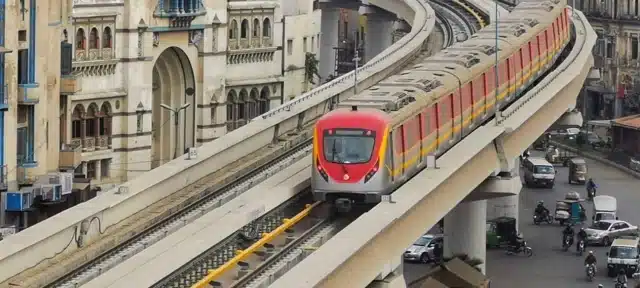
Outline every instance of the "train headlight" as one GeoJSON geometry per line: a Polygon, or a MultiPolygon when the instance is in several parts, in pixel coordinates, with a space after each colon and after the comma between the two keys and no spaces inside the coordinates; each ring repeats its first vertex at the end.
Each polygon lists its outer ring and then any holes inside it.
{"type": "Polygon", "coordinates": [[[365,183],[369,181],[377,172],[379,169],[379,161],[378,159],[373,167],[367,175],[365,175],[364,182],[365,183]]]}
{"type": "Polygon", "coordinates": [[[328,175],[321,165],[318,159],[316,161],[316,168],[318,172],[324,180],[328,182],[328,175]]]}

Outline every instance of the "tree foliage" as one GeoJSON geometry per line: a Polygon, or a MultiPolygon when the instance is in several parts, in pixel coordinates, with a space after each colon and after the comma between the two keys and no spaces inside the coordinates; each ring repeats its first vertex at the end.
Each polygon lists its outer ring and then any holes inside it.
{"type": "Polygon", "coordinates": [[[318,66],[319,62],[316,57],[316,54],[308,52],[305,55],[305,75],[306,81],[314,85],[316,84],[314,79],[316,75],[317,76],[319,77],[318,66]]]}

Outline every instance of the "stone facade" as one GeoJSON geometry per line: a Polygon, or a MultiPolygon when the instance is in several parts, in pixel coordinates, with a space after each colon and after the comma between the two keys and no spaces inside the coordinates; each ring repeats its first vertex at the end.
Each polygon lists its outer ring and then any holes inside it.
{"type": "MultiPolygon", "coordinates": [[[[163,164],[184,153],[188,147],[199,146],[245,124],[250,120],[303,91],[311,88],[300,75],[286,70],[287,65],[304,66],[304,52],[314,52],[310,39],[320,36],[320,11],[313,9],[311,0],[250,1],[184,0],[177,1],[109,0],[37,0],[36,68],[37,88],[17,88],[18,50],[25,46],[22,30],[29,28],[28,12],[23,22],[20,1],[10,1],[6,8],[6,48],[14,51],[6,55],[5,79],[11,95],[19,95],[24,90],[28,92],[25,96],[39,99],[17,106],[17,97],[11,96],[10,109],[6,112],[5,131],[16,131],[20,125],[34,127],[35,158],[25,173],[36,176],[58,169],[58,154],[62,147],[80,147],[82,164],[75,170],[93,179],[93,184],[109,187],[163,164]],[[61,50],[70,49],[71,66],[68,72],[61,72],[61,50]],[[300,43],[306,39],[309,49],[297,44],[292,51],[285,51],[286,38],[300,43]],[[18,111],[35,109],[33,126],[27,116],[19,116],[18,111]],[[297,8],[285,15],[282,6],[297,8]]],[[[17,142],[12,140],[5,145],[7,167],[17,167],[17,142]]],[[[17,177],[17,171],[9,171],[7,178],[11,180],[17,177]]],[[[7,139],[17,139],[17,132],[6,133],[7,139]]]]}
{"type": "Polygon", "coordinates": [[[640,8],[638,0],[576,0],[575,4],[588,18],[591,24],[598,35],[598,42],[594,48],[595,68],[599,69],[601,79],[587,84],[582,100],[579,106],[583,106],[583,112],[589,119],[598,118],[604,118],[608,119],[621,116],[627,113],[626,109],[637,109],[640,98],[640,76],[638,72],[640,68],[639,56],[640,50],[639,44],[640,34],[640,8]]]}

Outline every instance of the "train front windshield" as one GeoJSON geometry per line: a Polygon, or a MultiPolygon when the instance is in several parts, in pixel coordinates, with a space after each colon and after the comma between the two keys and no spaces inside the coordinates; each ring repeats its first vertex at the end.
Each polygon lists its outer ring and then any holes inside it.
{"type": "Polygon", "coordinates": [[[323,134],[323,148],[325,161],[340,164],[360,164],[369,162],[373,154],[375,143],[375,132],[370,130],[362,129],[326,129],[323,134]]]}

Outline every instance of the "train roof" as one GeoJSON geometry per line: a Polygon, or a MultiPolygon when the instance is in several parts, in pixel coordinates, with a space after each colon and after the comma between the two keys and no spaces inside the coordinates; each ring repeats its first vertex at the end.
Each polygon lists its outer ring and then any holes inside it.
{"type": "Polygon", "coordinates": [[[403,88],[396,86],[384,86],[376,85],[349,99],[340,103],[338,107],[349,107],[354,106],[377,109],[381,111],[393,113],[393,111],[397,111],[410,104],[417,101],[424,101],[430,97],[434,93],[428,93],[420,89],[403,88]]]}
{"type": "Polygon", "coordinates": [[[352,105],[347,105],[344,101],[338,104],[338,109],[335,109],[325,114],[317,120],[317,125],[325,124],[325,121],[334,121],[341,122],[345,120],[356,121],[366,121],[371,122],[386,123],[390,121],[390,116],[385,112],[375,108],[371,109],[358,104],[358,112],[367,112],[365,113],[355,113],[352,109],[352,105]]]}
{"type": "Polygon", "coordinates": [[[438,95],[445,95],[457,89],[458,85],[467,82],[496,64],[496,52],[500,60],[508,57],[526,41],[543,31],[560,13],[566,4],[566,0],[550,0],[542,2],[522,2],[507,16],[499,20],[497,24],[490,24],[473,35],[466,41],[456,43],[449,47],[444,49],[395,75],[390,76],[377,84],[340,103],[339,107],[347,108],[353,106],[376,109],[386,112],[392,119],[392,125],[400,123],[424,107],[438,100],[438,95]],[[423,102],[415,105],[408,105],[415,102],[423,102]],[[498,45],[496,50],[496,41],[498,45]]]}

